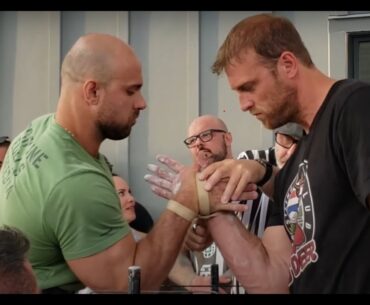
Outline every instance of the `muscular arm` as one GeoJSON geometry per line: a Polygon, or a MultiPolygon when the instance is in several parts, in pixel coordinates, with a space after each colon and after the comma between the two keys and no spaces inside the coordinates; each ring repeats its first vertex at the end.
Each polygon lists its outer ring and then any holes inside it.
{"type": "Polygon", "coordinates": [[[97,254],[91,256],[67,261],[69,266],[79,279],[87,286],[96,291],[115,291],[113,290],[127,291],[128,285],[128,267],[135,264],[141,267],[141,290],[157,290],[168,274],[177,256],[190,223],[182,218],[169,211],[165,211],[161,216],[157,223],[148,235],[136,244],[130,233],[121,240],[107,249],[97,254]]]}
{"type": "Polygon", "coordinates": [[[262,240],[248,231],[234,215],[228,213],[211,218],[208,222],[209,229],[228,265],[248,293],[288,293],[289,273],[289,266],[291,247],[289,240],[283,226],[272,226],[267,228],[263,236],[262,240]]]}
{"type": "MultiPolygon", "coordinates": [[[[128,267],[132,265],[137,265],[141,267],[141,290],[157,290],[165,279],[174,263],[191,222],[166,209],[148,235],[137,243],[133,239],[132,234],[128,234],[115,243],[96,254],[75,259],[69,259],[68,264],[76,276],[87,286],[96,291],[112,291],[116,290],[127,291],[128,283],[128,267]]],[[[194,177],[194,171],[189,168],[183,170],[177,193],[174,194],[174,200],[181,203],[185,203],[189,209],[198,214],[198,202],[196,194],[196,189],[194,177]]]]}

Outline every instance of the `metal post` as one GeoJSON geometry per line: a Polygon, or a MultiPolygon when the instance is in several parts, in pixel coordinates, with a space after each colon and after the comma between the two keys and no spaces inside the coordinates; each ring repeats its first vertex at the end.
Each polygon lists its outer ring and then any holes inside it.
{"type": "Polygon", "coordinates": [[[217,294],[219,293],[219,279],[218,264],[212,264],[211,267],[211,292],[217,294]]]}
{"type": "Polygon", "coordinates": [[[140,294],[140,286],[141,270],[140,266],[130,266],[128,269],[128,294],[140,294]]]}

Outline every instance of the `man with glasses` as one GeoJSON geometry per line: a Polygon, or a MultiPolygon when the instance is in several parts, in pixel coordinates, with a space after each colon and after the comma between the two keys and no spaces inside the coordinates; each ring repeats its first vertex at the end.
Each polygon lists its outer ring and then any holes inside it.
{"type": "Polygon", "coordinates": [[[6,154],[11,142],[9,138],[10,137],[5,136],[1,136],[0,139],[0,170],[1,168],[6,154]]]}
{"type": "MultiPolygon", "coordinates": [[[[196,274],[195,275],[190,262],[185,253],[180,254],[178,258],[182,263],[177,265],[188,266],[182,270],[174,268],[171,271],[171,278],[176,280],[176,284],[181,284],[188,285],[190,291],[204,291],[208,289],[200,286],[210,286],[211,264],[218,264],[220,277],[220,285],[229,283],[231,277],[234,284],[231,293],[243,293],[244,291],[239,285],[226,265],[222,256],[216,245],[210,238],[207,232],[205,223],[198,219],[193,225],[193,230],[190,230],[185,243],[188,249],[195,250],[190,252],[196,274]],[[197,274],[203,277],[195,276],[197,274]]],[[[193,162],[198,168],[200,172],[209,165],[215,162],[227,159],[233,159],[232,148],[232,136],[224,122],[217,117],[210,115],[204,115],[193,120],[188,129],[188,136],[184,141],[191,154],[193,162]]],[[[258,198],[247,202],[248,208],[245,213],[238,213],[238,217],[248,229],[261,236],[264,230],[265,222],[268,213],[269,199],[260,192],[258,198]]],[[[182,165],[171,159],[171,163],[176,164],[177,172],[182,165]]],[[[163,193],[154,192],[163,197],[163,193]]]]}
{"type": "MultiPolygon", "coordinates": [[[[225,123],[219,118],[210,115],[206,115],[197,118],[191,123],[188,129],[188,137],[184,141],[185,145],[189,148],[194,163],[198,166],[200,171],[215,162],[233,158],[231,147],[232,141],[232,135],[228,130],[225,123]]],[[[187,268],[180,271],[175,268],[171,271],[177,279],[176,283],[183,283],[193,274],[192,281],[190,281],[190,290],[197,290],[191,285],[210,285],[210,279],[209,278],[211,265],[217,263],[221,274],[228,275],[232,275],[226,265],[220,251],[212,240],[206,228],[206,224],[198,219],[198,223],[193,223],[193,230],[190,230],[185,241],[186,247],[192,250],[190,253],[197,273],[204,276],[203,281],[192,271],[190,263],[183,253],[178,257],[187,268]]],[[[298,125],[294,123],[288,123],[274,130],[275,146],[265,150],[248,150],[240,153],[237,159],[263,160],[280,168],[283,167],[295,150],[298,142],[303,135],[303,129],[298,125]]],[[[267,196],[258,189],[258,198],[253,200],[246,200],[246,204],[249,208],[244,212],[239,212],[237,215],[247,229],[259,237],[262,238],[272,204],[267,196]]],[[[173,170],[178,171],[183,166],[171,158],[166,158],[161,162],[167,165],[173,170]]],[[[245,293],[244,289],[238,282],[234,276],[232,276],[232,285],[231,293],[245,293]]],[[[166,190],[161,190],[165,192],[154,191],[157,195],[168,198],[164,196],[166,190]]],[[[224,276],[221,281],[225,281],[224,276]]],[[[158,183],[155,184],[160,187],[158,183]]]]}
{"type": "Polygon", "coordinates": [[[209,115],[205,115],[194,119],[188,128],[188,136],[184,141],[191,154],[194,163],[198,165],[200,170],[202,170],[210,164],[221,160],[233,158],[231,147],[232,141],[232,135],[228,130],[225,123],[219,118],[209,115]]]}
{"type": "Polygon", "coordinates": [[[303,129],[298,125],[294,123],[287,123],[281,127],[274,130],[275,141],[274,152],[275,150],[276,163],[279,168],[282,168],[295,151],[296,145],[303,136],[303,129]]]}
{"type": "MultiPolygon", "coordinates": [[[[211,115],[206,115],[195,119],[190,125],[188,129],[188,137],[183,141],[188,147],[193,159],[193,162],[199,165],[201,170],[207,167],[209,164],[227,159],[233,159],[232,148],[232,135],[228,130],[226,124],[220,119],[211,115]]],[[[227,274],[232,277],[233,286],[230,293],[244,293],[244,289],[239,284],[226,265],[221,253],[214,241],[211,245],[201,252],[192,252],[193,259],[198,273],[210,275],[209,271],[212,264],[217,263],[219,267],[220,273],[227,274]]],[[[269,198],[260,192],[258,198],[254,200],[249,200],[245,202],[249,208],[244,212],[239,212],[238,217],[248,230],[261,237],[265,227],[266,219],[268,214],[269,198]]],[[[189,233],[187,240],[193,238],[189,233]]],[[[188,242],[189,246],[191,246],[191,242],[188,242]]],[[[258,160],[261,154],[258,154],[258,160]]]]}
{"type": "MultiPolygon", "coordinates": [[[[204,115],[193,120],[188,129],[188,137],[183,141],[189,150],[191,154],[193,162],[197,167],[199,171],[214,162],[233,158],[231,149],[232,135],[228,130],[226,124],[219,118],[209,115],[204,115]]],[[[207,245],[202,246],[202,252],[198,251],[188,251],[184,249],[177,258],[177,262],[172,269],[169,278],[178,285],[183,286],[188,290],[195,292],[206,292],[211,290],[211,265],[215,263],[219,263],[220,273],[223,274],[226,270],[226,265],[223,264],[223,260],[219,253],[216,255],[217,248],[214,242],[207,239],[207,245]]],[[[193,230],[189,230],[188,239],[191,245],[192,234],[196,236],[195,229],[202,231],[203,230],[201,222],[199,219],[193,225],[193,230]]],[[[219,276],[219,282],[221,286],[230,283],[230,274],[219,276]]],[[[177,165],[178,169],[183,166],[172,159],[177,165]]],[[[221,292],[226,291],[221,288],[221,292]]]]}

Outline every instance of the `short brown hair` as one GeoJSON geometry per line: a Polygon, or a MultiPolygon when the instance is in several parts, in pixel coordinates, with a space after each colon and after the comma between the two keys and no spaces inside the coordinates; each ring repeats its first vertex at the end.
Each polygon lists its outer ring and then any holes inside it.
{"type": "Polygon", "coordinates": [[[18,229],[5,226],[0,228],[0,293],[33,293],[37,291],[37,284],[36,279],[32,272],[25,267],[25,263],[27,259],[26,255],[30,247],[30,243],[26,236],[18,229]]]}
{"type": "Polygon", "coordinates": [[[9,137],[7,136],[0,136],[0,145],[1,147],[6,146],[6,147],[10,146],[11,141],[9,137]]]}
{"type": "Polygon", "coordinates": [[[218,51],[216,60],[212,66],[212,72],[219,75],[230,63],[234,58],[238,58],[242,52],[248,49],[254,49],[257,54],[261,56],[262,61],[267,65],[275,64],[282,52],[289,51],[293,53],[305,66],[310,67],[314,65],[310,56],[299,34],[294,26],[288,19],[270,14],[260,14],[245,19],[234,26],[218,51]]]}

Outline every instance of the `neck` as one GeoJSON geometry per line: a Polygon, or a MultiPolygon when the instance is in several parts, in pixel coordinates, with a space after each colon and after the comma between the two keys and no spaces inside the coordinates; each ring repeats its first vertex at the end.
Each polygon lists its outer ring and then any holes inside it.
{"type": "Polygon", "coordinates": [[[55,122],[59,125],[75,139],[92,157],[96,158],[98,157],[99,149],[102,140],[98,140],[93,123],[92,119],[88,117],[84,119],[86,116],[82,117],[80,114],[81,112],[71,108],[67,106],[67,101],[59,101],[57,111],[55,115],[55,122]]]}
{"type": "Polygon", "coordinates": [[[309,130],[316,115],[324,101],[330,89],[336,80],[332,79],[328,77],[318,70],[314,69],[315,70],[309,70],[298,86],[298,92],[299,109],[298,113],[300,114],[296,121],[303,127],[306,133],[309,133],[309,130]]]}

